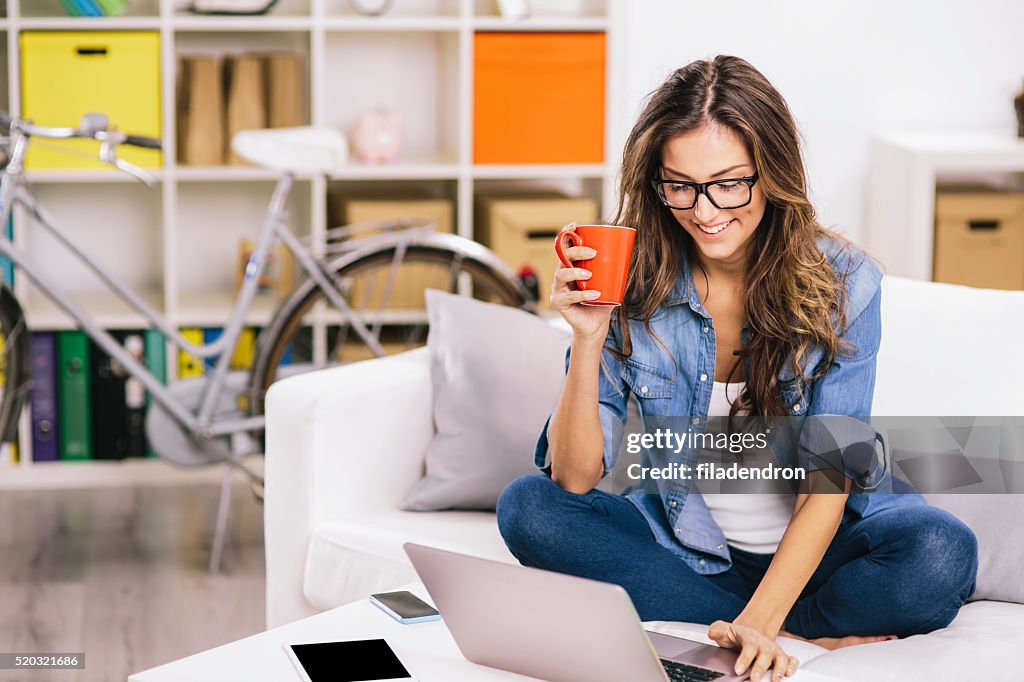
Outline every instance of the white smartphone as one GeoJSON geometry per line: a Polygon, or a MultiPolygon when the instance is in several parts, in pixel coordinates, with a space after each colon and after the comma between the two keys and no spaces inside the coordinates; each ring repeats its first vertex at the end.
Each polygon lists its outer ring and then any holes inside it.
{"type": "Polygon", "coordinates": [[[372,594],[369,597],[369,601],[402,624],[411,624],[439,620],[440,616],[438,611],[415,595],[408,591],[396,591],[392,592],[372,594]]]}
{"type": "Polygon", "coordinates": [[[385,638],[360,640],[285,644],[284,649],[296,668],[303,682],[416,682],[409,669],[385,638]]]}

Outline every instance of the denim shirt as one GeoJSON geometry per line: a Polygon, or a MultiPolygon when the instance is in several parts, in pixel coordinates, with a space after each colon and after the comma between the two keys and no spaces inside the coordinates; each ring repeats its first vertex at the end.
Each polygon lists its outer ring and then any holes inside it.
{"type": "MultiPolygon", "coordinates": [[[[604,442],[604,475],[608,474],[617,461],[624,432],[629,394],[636,395],[645,424],[660,417],[686,417],[697,430],[706,425],[715,371],[716,337],[712,319],[701,303],[691,275],[688,259],[684,257],[680,274],[671,293],[651,318],[651,328],[675,356],[675,361],[646,330],[642,321],[629,321],[633,352],[622,362],[605,348],[599,373],[599,412],[604,442]]],[[[793,435],[802,431],[808,417],[819,419],[839,415],[864,418],[870,416],[875,379],[876,357],[880,342],[881,273],[871,260],[833,240],[822,238],[817,244],[837,272],[847,272],[846,328],[839,333],[857,349],[850,356],[840,355],[826,375],[812,382],[795,376],[788,361],[779,376],[782,397],[792,419],[786,419],[787,429],[769,429],[768,442],[782,466],[797,466],[793,435]]],[[[637,493],[626,494],[646,518],[657,541],[675,553],[700,574],[726,572],[732,564],[726,538],[712,516],[690,479],[658,482],[659,494],[637,493]]],[[[875,476],[869,492],[850,493],[846,505],[847,514],[863,516],[896,506],[925,503],[917,493],[892,494],[892,478],[885,469],[880,476],[868,471],[864,476],[875,476]]],[[[535,464],[550,476],[548,444],[549,417],[536,446],[535,464]]],[[[824,354],[821,348],[811,352],[805,367],[813,369],[824,354]]],[[[684,450],[675,457],[678,462],[693,464],[697,453],[684,450]]],[[[606,345],[617,347],[615,324],[611,325],[606,345]]],[[[749,342],[749,327],[743,326],[740,341],[749,342]]],[[[570,351],[566,353],[567,370],[570,351]]]]}

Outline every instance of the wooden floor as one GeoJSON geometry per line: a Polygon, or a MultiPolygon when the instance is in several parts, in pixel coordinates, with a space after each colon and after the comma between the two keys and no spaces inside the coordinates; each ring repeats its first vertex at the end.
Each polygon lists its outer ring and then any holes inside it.
{"type": "Polygon", "coordinates": [[[219,487],[204,484],[195,486],[43,491],[0,491],[0,652],[86,652],[86,671],[0,671],[0,680],[122,682],[130,674],[262,631],[264,627],[264,562],[262,508],[247,489],[236,485],[222,571],[215,576],[207,572],[219,487]]]}

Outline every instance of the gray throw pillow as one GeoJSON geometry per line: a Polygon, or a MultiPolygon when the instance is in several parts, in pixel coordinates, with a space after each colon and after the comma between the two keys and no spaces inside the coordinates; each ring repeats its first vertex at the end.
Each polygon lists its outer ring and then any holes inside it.
{"type": "Polygon", "coordinates": [[[976,589],[970,600],[975,601],[984,599],[1020,603],[1024,603],[1024,582],[1021,578],[1021,568],[1024,564],[1024,543],[1019,530],[1024,524],[1024,494],[926,494],[925,498],[932,505],[946,510],[961,520],[974,532],[978,542],[979,563],[976,589]]]}
{"type": "Polygon", "coordinates": [[[503,487],[522,474],[534,473],[533,454],[538,435],[556,405],[565,378],[564,359],[571,333],[525,311],[429,289],[426,293],[429,325],[428,347],[433,395],[436,433],[425,454],[425,477],[406,495],[402,509],[420,511],[447,509],[493,510],[503,487]]]}

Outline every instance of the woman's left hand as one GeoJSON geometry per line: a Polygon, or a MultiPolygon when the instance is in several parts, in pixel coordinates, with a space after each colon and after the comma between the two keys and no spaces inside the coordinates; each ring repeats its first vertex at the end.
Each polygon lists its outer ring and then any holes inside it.
{"type": "Polygon", "coordinates": [[[773,669],[772,679],[777,681],[794,674],[799,664],[797,659],[786,654],[773,638],[768,636],[753,626],[719,620],[711,624],[707,635],[720,646],[724,648],[740,649],[735,669],[737,674],[742,674],[752,663],[751,678],[752,682],[758,682],[769,668],[773,669]]]}

